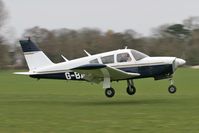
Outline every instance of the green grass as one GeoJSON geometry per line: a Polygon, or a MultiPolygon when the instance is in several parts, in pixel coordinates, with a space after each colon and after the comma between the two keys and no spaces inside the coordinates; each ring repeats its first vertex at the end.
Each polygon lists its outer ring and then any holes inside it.
{"type": "Polygon", "coordinates": [[[116,95],[112,98],[106,98],[101,85],[97,85],[84,82],[58,81],[59,80],[42,80],[38,81],[24,76],[16,75],[12,75],[12,71],[0,71],[0,133],[72,133],[130,133],[134,132],[143,133],[155,133],[166,133],[171,132],[176,133],[199,132],[199,70],[187,69],[178,69],[175,75],[175,84],[178,88],[177,93],[172,95],[168,93],[167,88],[169,84],[168,80],[157,81],[153,81],[153,79],[147,79],[135,80],[137,91],[136,95],[130,96],[126,94],[126,82],[113,83],[113,86],[116,90],[116,95]]]}

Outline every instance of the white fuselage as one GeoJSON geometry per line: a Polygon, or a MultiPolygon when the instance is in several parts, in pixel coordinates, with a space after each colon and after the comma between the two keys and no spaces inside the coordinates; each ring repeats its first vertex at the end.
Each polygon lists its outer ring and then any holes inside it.
{"type": "MultiPolygon", "coordinates": [[[[99,64],[103,64],[102,59],[100,58],[108,56],[113,55],[114,59],[112,60],[115,60],[111,63],[106,64],[106,65],[117,68],[134,67],[149,66],[160,65],[171,64],[171,66],[173,62],[176,58],[177,57],[151,57],[147,56],[144,58],[139,60],[135,60],[135,59],[131,53],[131,50],[129,49],[124,49],[120,50],[117,50],[109,52],[93,55],[85,57],[72,60],[60,63],[55,64],[37,69],[36,69],[31,72],[36,73],[55,73],[66,72],[70,72],[73,68],[91,63],[91,61],[97,59],[97,60],[99,64]],[[127,53],[130,55],[131,61],[125,62],[118,62],[117,59],[117,55],[122,53],[127,53]]],[[[184,62],[177,58],[177,60],[179,60],[177,64],[175,65],[180,65],[184,63],[184,62]]]]}

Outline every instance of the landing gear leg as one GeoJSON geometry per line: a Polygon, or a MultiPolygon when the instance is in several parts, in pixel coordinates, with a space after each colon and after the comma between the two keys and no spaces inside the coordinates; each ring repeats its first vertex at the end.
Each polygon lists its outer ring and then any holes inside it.
{"type": "Polygon", "coordinates": [[[127,93],[130,95],[134,95],[136,93],[136,89],[134,85],[133,80],[127,80],[127,86],[128,84],[126,91],[127,89],[127,93]]]}
{"type": "Polygon", "coordinates": [[[115,90],[111,87],[110,78],[104,78],[103,87],[105,90],[105,95],[110,98],[114,96],[115,94],[115,90]]]}
{"type": "Polygon", "coordinates": [[[172,79],[168,79],[170,80],[170,86],[168,88],[169,93],[174,94],[175,93],[177,89],[176,86],[173,85],[173,80],[172,79]]]}

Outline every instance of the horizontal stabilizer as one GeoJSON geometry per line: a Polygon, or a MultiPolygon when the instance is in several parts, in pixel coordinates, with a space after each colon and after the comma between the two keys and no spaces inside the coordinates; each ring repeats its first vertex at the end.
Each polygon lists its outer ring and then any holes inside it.
{"type": "Polygon", "coordinates": [[[14,74],[21,75],[35,75],[35,73],[29,72],[14,72],[14,74]]]}

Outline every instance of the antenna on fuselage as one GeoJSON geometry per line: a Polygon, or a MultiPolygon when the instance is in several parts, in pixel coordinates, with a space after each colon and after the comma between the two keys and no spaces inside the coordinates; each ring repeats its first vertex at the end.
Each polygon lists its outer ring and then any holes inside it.
{"type": "Polygon", "coordinates": [[[83,51],[89,56],[91,56],[90,52],[89,54],[86,50],[83,51]]]}
{"type": "Polygon", "coordinates": [[[67,58],[62,55],[61,56],[67,63],[69,60],[67,58]]]}
{"type": "Polygon", "coordinates": [[[125,46],[125,49],[128,49],[128,46],[125,46]]]}

